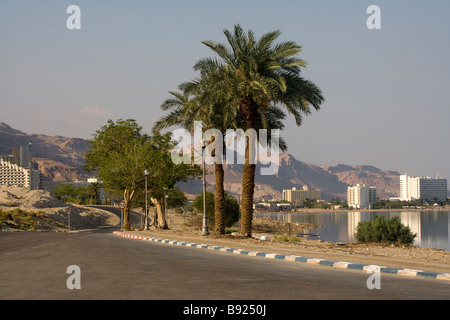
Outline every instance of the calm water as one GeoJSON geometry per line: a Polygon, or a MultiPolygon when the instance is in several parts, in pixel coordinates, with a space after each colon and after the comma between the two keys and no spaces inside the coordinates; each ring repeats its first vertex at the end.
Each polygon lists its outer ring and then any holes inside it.
{"type": "Polygon", "coordinates": [[[309,239],[320,239],[329,242],[355,242],[354,234],[357,226],[359,222],[373,219],[377,216],[385,216],[386,218],[399,217],[404,225],[409,226],[413,233],[417,234],[414,244],[415,246],[428,247],[443,249],[450,251],[450,243],[449,236],[450,224],[449,211],[418,211],[388,212],[355,211],[351,212],[335,212],[313,213],[274,213],[256,214],[257,217],[263,217],[290,222],[309,223],[317,225],[319,228],[308,231],[308,234],[314,234],[314,236],[308,236],[309,239]]]}

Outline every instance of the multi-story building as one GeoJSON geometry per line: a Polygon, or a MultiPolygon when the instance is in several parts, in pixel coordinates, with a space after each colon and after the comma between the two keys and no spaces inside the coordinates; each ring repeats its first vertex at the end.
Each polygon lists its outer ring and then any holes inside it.
{"type": "Polygon", "coordinates": [[[20,147],[12,149],[12,155],[4,156],[0,156],[0,185],[19,187],[23,187],[32,190],[36,190],[40,188],[40,171],[32,168],[30,160],[30,145],[26,147],[20,147]]]}
{"type": "Polygon", "coordinates": [[[364,184],[357,184],[356,186],[352,187],[349,186],[347,192],[347,198],[348,206],[352,208],[361,209],[365,209],[376,203],[377,199],[377,192],[376,187],[372,186],[367,186],[364,184]]]}
{"type": "Polygon", "coordinates": [[[409,176],[405,173],[404,175],[400,175],[400,200],[406,201],[410,201],[414,199],[421,199],[429,201],[436,200],[443,200],[447,198],[447,179],[439,177],[434,178],[428,177],[419,177],[409,176]]]}
{"type": "Polygon", "coordinates": [[[299,205],[306,199],[321,200],[321,190],[317,189],[309,189],[306,185],[301,189],[294,188],[290,189],[284,189],[282,193],[282,199],[289,202],[294,205],[299,205]]]}

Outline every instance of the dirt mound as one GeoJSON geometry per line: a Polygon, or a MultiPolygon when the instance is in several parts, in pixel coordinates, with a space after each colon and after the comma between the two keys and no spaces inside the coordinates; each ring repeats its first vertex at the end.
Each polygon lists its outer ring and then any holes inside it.
{"type": "Polygon", "coordinates": [[[36,190],[30,191],[24,188],[16,187],[8,187],[2,186],[0,189],[0,230],[33,230],[38,231],[42,230],[63,231],[68,230],[69,219],[71,230],[95,228],[101,226],[114,225],[118,223],[118,218],[110,213],[102,210],[64,203],[51,195],[50,191],[40,190],[36,190]]]}
{"type": "Polygon", "coordinates": [[[8,187],[2,186],[0,189],[0,206],[4,206],[26,208],[34,208],[38,209],[43,208],[47,208],[62,207],[66,206],[63,202],[53,197],[49,191],[41,190],[35,190],[29,191],[28,189],[20,187],[8,187]]]}
{"type": "Polygon", "coordinates": [[[65,204],[51,195],[50,192],[42,190],[34,190],[29,192],[29,193],[24,200],[22,204],[22,205],[26,207],[39,208],[48,208],[61,207],[65,206],[65,204]]]}

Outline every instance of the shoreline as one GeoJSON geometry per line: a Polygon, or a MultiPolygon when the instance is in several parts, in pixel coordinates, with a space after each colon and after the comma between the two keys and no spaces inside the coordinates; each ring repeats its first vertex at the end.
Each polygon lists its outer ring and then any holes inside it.
{"type": "Polygon", "coordinates": [[[299,242],[280,241],[274,240],[277,235],[286,234],[300,228],[307,231],[308,225],[299,223],[283,222],[266,218],[255,217],[252,238],[244,238],[237,235],[216,235],[214,229],[210,226],[210,236],[201,236],[201,215],[182,216],[171,212],[169,220],[169,229],[157,229],[153,227],[147,231],[142,230],[124,231],[135,236],[144,236],[179,241],[183,241],[243,249],[326,259],[344,261],[355,263],[373,264],[399,268],[405,268],[450,273],[450,252],[442,249],[412,246],[397,246],[375,243],[333,243],[320,240],[311,240],[301,237],[299,242]]]}
{"type": "MultiPolygon", "coordinates": [[[[416,209],[412,210],[402,209],[398,209],[386,210],[382,209],[361,211],[351,210],[332,210],[326,211],[315,209],[311,209],[303,212],[274,212],[258,213],[254,214],[254,218],[269,218],[275,221],[304,222],[319,224],[320,228],[312,228],[314,233],[320,237],[309,237],[309,239],[316,240],[324,240],[328,242],[336,244],[345,243],[357,243],[354,236],[357,227],[356,222],[373,218],[380,215],[386,217],[400,217],[405,225],[409,226],[413,232],[419,235],[422,233],[429,234],[438,223],[446,225],[450,210],[428,210],[416,209]],[[423,221],[432,221],[435,223],[427,224],[423,221]],[[440,217],[435,221],[432,217],[440,217]],[[344,226],[340,225],[344,222],[344,226]]],[[[446,251],[450,251],[449,243],[447,239],[447,231],[442,231],[438,234],[433,233],[432,238],[416,239],[414,245],[418,247],[437,249],[441,249],[446,251]]]]}
{"type": "Polygon", "coordinates": [[[440,208],[429,208],[419,209],[415,208],[393,209],[359,209],[361,210],[355,209],[318,209],[314,208],[310,209],[298,209],[295,211],[268,211],[254,212],[254,214],[275,214],[310,213],[340,213],[353,212],[357,213],[364,212],[393,212],[416,211],[449,211],[450,213],[450,208],[442,207],[440,208]]]}

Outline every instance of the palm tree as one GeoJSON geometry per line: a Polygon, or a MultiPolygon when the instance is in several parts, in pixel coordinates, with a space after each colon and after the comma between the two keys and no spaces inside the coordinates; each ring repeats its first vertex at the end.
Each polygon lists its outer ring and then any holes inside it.
{"type": "MultiPolygon", "coordinates": [[[[210,70],[221,76],[211,78],[208,93],[211,99],[219,99],[238,110],[245,125],[245,129],[256,129],[258,119],[264,119],[267,112],[271,107],[281,105],[294,116],[297,126],[301,125],[303,116],[311,113],[311,106],[318,111],[324,99],[320,90],[315,84],[301,76],[301,68],[306,67],[306,62],[296,56],[301,52],[301,47],[290,41],[273,44],[282,32],[278,30],[266,33],[257,41],[251,29],[246,35],[240,26],[236,25],[233,33],[227,30],[223,31],[230,46],[210,41],[203,41],[203,43],[215,52],[219,58],[204,58],[198,61],[194,67],[195,70],[210,70]]],[[[251,236],[255,171],[255,165],[250,162],[248,145],[247,143],[242,179],[241,232],[242,236],[251,236]]]]}
{"type": "MultiPolygon", "coordinates": [[[[157,121],[153,127],[153,131],[158,131],[173,126],[181,126],[192,133],[194,129],[194,121],[201,121],[206,128],[204,129],[219,129],[224,136],[228,125],[235,126],[235,120],[226,120],[229,119],[236,119],[236,117],[230,117],[225,113],[228,111],[236,111],[232,109],[221,108],[218,104],[210,105],[206,103],[200,103],[201,97],[201,85],[205,85],[205,81],[199,81],[194,86],[194,82],[180,84],[179,89],[183,92],[168,92],[173,96],[164,101],[161,107],[164,110],[172,109],[170,113],[157,121]]],[[[215,230],[217,234],[225,234],[225,201],[224,178],[224,172],[222,163],[215,161],[214,166],[216,185],[214,202],[215,220],[215,230]]]]}
{"type": "MultiPolygon", "coordinates": [[[[210,96],[207,89],[209,84],[214,82],[210,80],[214,75],[207,70],[202,72],[202,76],[188,83],[180,84],[178,92],[168,92],[173,96],[162,103],[161,108],[165,111],[171,110],[168,115],[164,116],[154,124],[153,131],[159,131],[172,126],[181,126],[192,133],[194,129],[194,121],[201,121],[207,129],[219,129],[224,138],[228,129],[239,129],[245,127],[237,109],[232,104],[228,104],[215,98],[212,100],[207,100],[210,96]]],[[[216,184],[214,203],[215,209],[215,229],[217,234],[223,234],[225,231],[225,200],[224,177],[224,170],[222,162],[214,161],[214,168],[216,184]]],[[[280,130],[284,128],[282,120],[287,116],[277,106],[271,106],[266,112],[257,118],[256,128],[276,128],[280,130]]],[[[279,146],[282,151],[286,151],[286,144],[280,136],[279,146]]],[[[224,144],[222,154],[226,153],[224,144]]]]}

